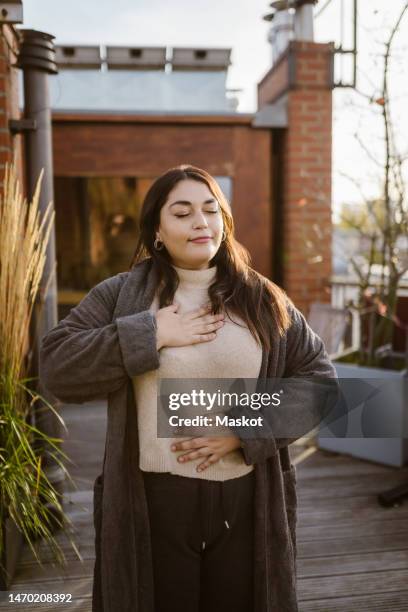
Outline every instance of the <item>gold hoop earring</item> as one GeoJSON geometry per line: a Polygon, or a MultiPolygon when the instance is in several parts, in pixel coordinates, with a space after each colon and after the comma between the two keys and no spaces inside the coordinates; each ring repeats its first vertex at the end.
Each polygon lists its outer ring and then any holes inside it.
{"type": "Polygon", "coordinates": [[[154,248],[159,251],[163,249],[164,245],[164,243],[157,238],[156,238],[154,242],[154,248]],[[161,242],[161,246],[159,248],[158,243],[159,242],[161,242]]]}

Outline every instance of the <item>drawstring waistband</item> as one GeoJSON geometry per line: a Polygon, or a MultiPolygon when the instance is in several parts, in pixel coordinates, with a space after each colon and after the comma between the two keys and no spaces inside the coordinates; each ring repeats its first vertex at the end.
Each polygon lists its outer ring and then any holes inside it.
{"type": "Polygon", "coordinates": [[[222,481],[221,484],[221,501],[222,511],[224,518],[224,522],[228,530],[230,528],[229,524],[226,518],[227,514],[225,506],[224,489],[224,481],[222,481]]]}
{"type": "MultiPolygon", "coordinates": [[[[198,484],[199,486],[199,493],[200,491],[199,500],[200,524],[202,530],[203,529],[204,519],[203,503],[204,497],[204,493],[203,482],[201,479],[198,484]]],[[[202,544],[202,548],[204,551],[206,542],[203,539],[202,544]]]]}
{"type": "MultiPolygon", "coordinates": [[[[221,503],[221,509],[223,518],[223,522],[226,528],[230,530],[230,526],[227,519],[226,503],[225,496],[224,485],[225,485],[224,481],[221,481],[220,489],[221,503]]],[[[201,525],[205,524],[204,523],[204,503],[203,505],[204,497],[204,486],[205,478],[200,483],[200,517],[201,525]]],[[[206,544],[205,539],[202,542],[202,550],[205,550],[206,544]]]]}

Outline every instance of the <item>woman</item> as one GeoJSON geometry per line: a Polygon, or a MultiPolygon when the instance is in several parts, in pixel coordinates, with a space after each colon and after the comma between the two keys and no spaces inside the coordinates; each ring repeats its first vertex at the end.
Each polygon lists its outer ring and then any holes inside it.
{"type": "Polygon", "coordinates": [[[96,553],[92,611],[151,612],[264,612],[297,610],[296,583],[296,476],[286,447],[296,438],[246,437],[239,428],[230,428],[224,435],[165,438],[157,436],[157,382],[159,378],[246,378],[259,379],[288,376],[335,378],[335,372],[322,343],[283,291],[250,267],[248,252],[234,239],[234,226],[230,208],[215,180],[205,171],[192,166],[178,166],[155,180],[143,203],[140,222],[140,236],[130,271],[118,274],[96,285],[72,312],[41,340],[40,374],[45,385],[59,400],[76,403],[108,396],[108,423],[103,470],[94,483],[94,511],[96,553]]]}

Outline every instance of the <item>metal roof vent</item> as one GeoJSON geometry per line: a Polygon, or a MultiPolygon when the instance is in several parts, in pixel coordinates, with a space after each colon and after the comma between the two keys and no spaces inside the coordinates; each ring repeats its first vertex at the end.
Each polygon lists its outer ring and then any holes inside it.
{"type": "Polygon", "coordinates": [[[166,47],[136,47],[114,46],[106,46],[106,60],[109,69],[125,69],[130,70],[134,69],[143,70],[164,70],[166,62],[166,47]]]}
{"type": "Polygon", "coordinates": [[[230,59],[231,49],[217,48],[198,48],[177,47],[173,48],[172,65],[173,70],[190,70],[225,71],[231,63],[230,59]]]}
{"type": "Polygon", "coordinates": [[[313,5],[317,3],[317,0],[274,0],[270,5],[273,11],[263,17],[264,20],[272,22],[268,35],[268,40],[272,46],[272,62],[275,63],[280,56],[285,50],[292,39],[314,41],[313,14],[313,5]]]}
{"type": "Polygon", "coordinates": [[[8,23],[12,24],[23,23],[23,9],[22,0],[10,0],[0,2],[0,23],[8,23]]]}
{"type": "Polygon", "coordinates": [[[55,47],[56,53],[56,62],[59,68],[66,69],[101,69],[101,55],[99,46],[89,46],[85,45],[81,46],[73,45],[59,45],[55,47]]]}

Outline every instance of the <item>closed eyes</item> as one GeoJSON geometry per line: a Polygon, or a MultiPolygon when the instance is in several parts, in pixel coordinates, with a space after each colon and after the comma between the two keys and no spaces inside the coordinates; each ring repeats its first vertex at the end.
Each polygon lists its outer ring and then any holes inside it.
{"type": "MultiPolygon", "coordinates": [[[[189,215],[189,213],[185,213],[187,214],[177,214],[174,216],[179,217],[184,217],[189,215]]],[[[211,214],[216,214],[220,211],[216,210],[218,211],[203,211],[208,213],[211,214]]]]}

